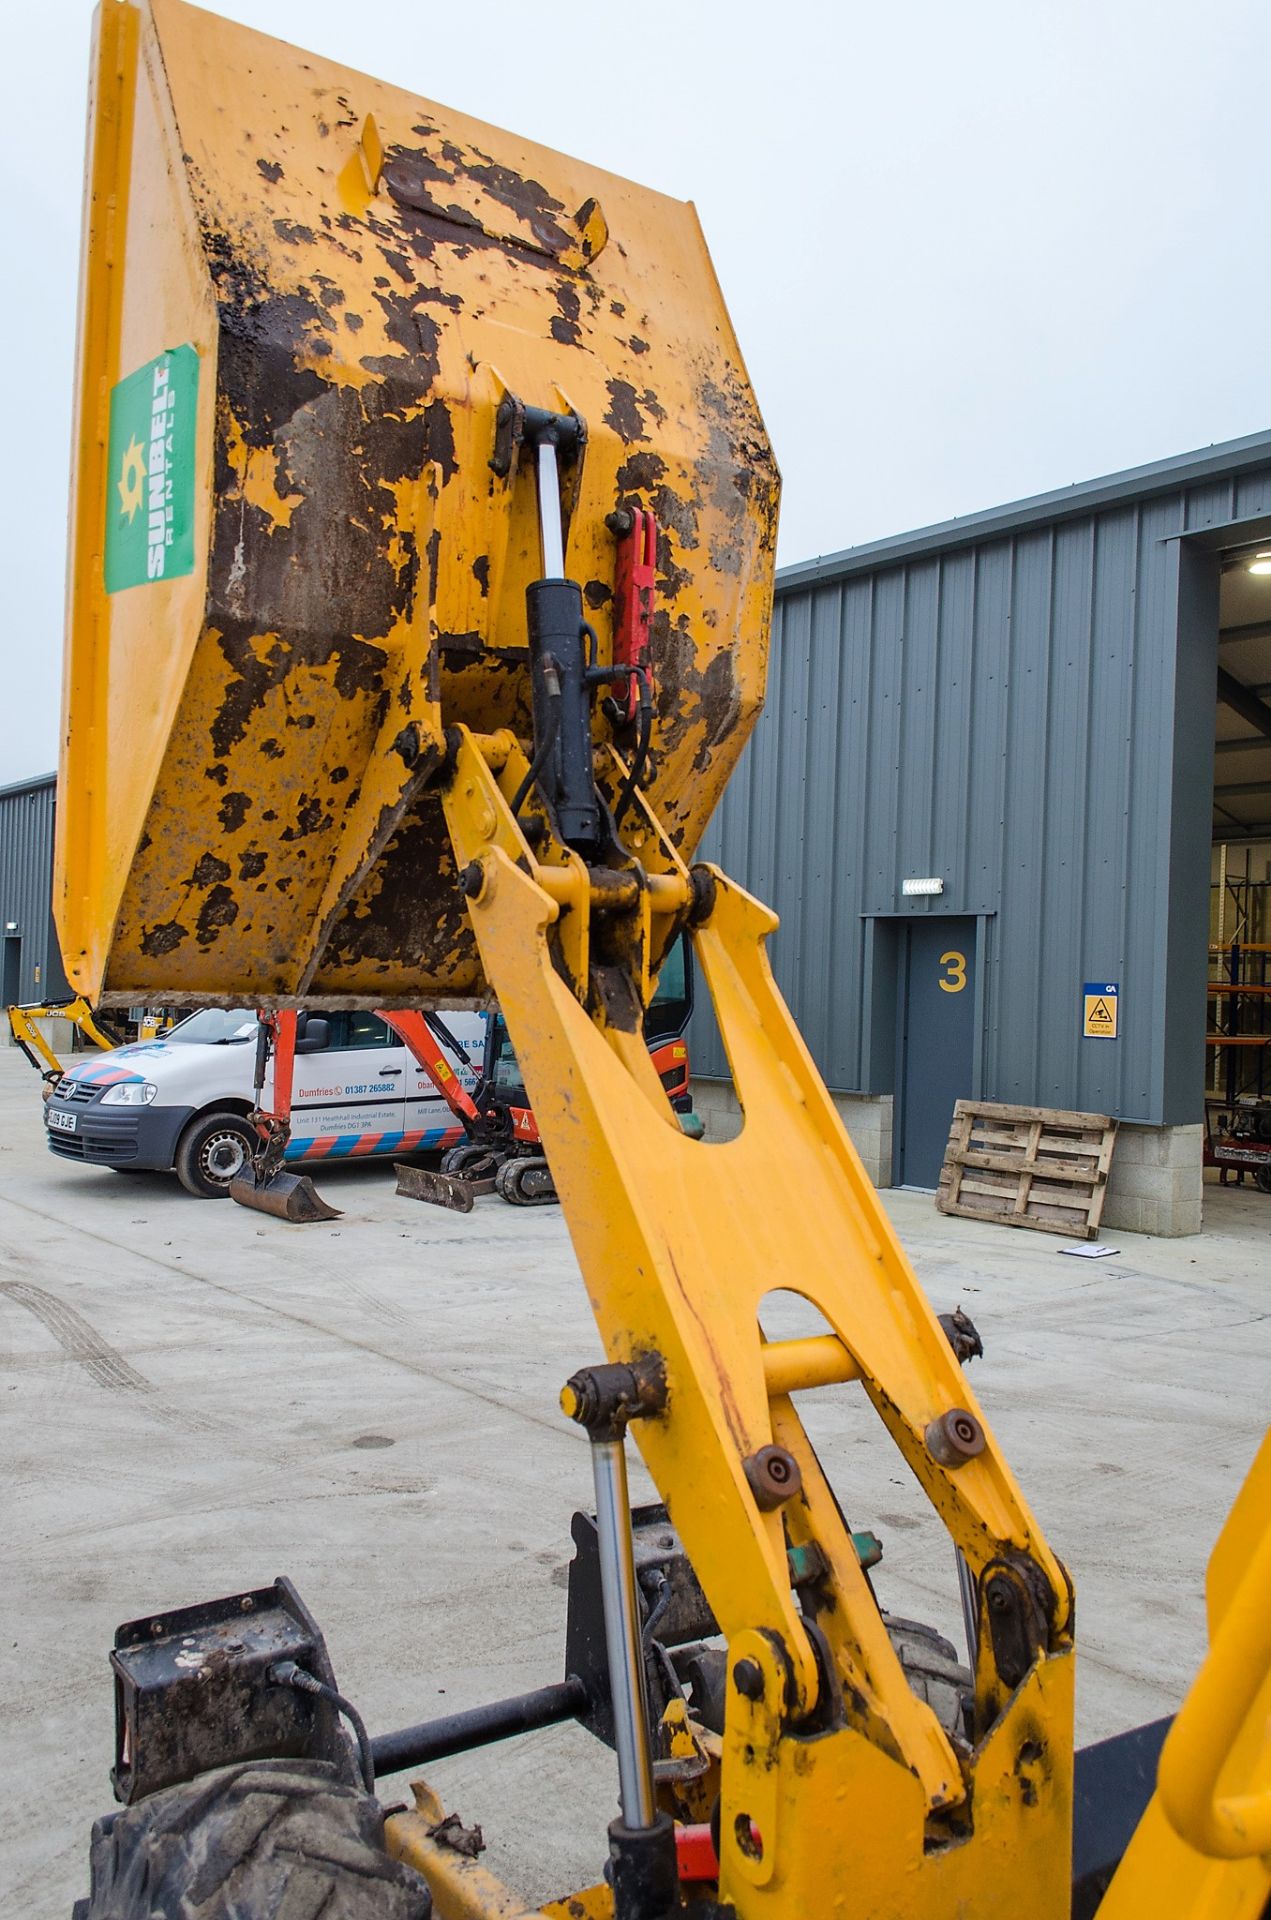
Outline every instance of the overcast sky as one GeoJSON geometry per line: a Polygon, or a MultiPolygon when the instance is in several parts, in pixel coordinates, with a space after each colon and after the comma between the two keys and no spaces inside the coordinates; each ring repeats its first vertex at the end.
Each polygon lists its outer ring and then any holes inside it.
{"type": "MultiPolygon", "coordinates": [[[[781,559],[786,563],[1271,426],[1265,378],[1270,297],[1265,6],[1246,0],[911,0],[911,4],[822,5],[813,0],[643,0],[627,7],[586,0],[471,0],[463,6],[400,0],[220,0],[222,13],[697,204],[784,475],[781,559]]],[[[5,299],[0,315],[6,456],[0,466],[7,636],[0,720],[0,783],[56,764],[82,142],[92,0],[45,0],[11,15],[2,144],[5,299]]]]}

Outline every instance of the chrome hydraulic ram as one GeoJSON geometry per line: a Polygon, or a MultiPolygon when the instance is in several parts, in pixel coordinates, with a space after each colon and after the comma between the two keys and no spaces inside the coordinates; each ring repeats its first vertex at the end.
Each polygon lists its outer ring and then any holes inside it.
{"type": "Polygon", "coordinates": [[[615,1920],[661,1920],[680,1906],[673,1820],[656,1807],[625,1453],[625,1433],[629,1420],[659,1413],[667,1403],[664,1373],[659,1357],[650,1354],[630,1364],[616,1363],[586,1369],[573,1376],[561,1394],[562,1408],[588,1432],[595,1488],[597,1537],[621,1813],[608,1829],[615,1920]]]}

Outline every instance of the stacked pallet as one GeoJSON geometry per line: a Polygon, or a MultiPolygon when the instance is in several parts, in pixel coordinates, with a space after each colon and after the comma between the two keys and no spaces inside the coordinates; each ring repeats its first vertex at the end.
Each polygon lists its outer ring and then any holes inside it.
{"type": "Polygon", "coordinates": [[[936,1199],[942,1212],[1088,1239],[1097,1237],[1118,1123],[1105,1115],[959,1100],[956,1104],[936,1199]]]}

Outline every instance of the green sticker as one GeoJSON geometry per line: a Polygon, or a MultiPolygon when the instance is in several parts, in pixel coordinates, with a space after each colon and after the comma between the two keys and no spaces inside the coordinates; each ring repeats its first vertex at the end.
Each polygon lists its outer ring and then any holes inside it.
{"type": "Polygon", "coordinates": [[[193,345],[183,345],[162,354],[118,383],[111,393],[105,543],[105,586],[109,592],[192,573],[194,564],[193,521],[198,355],[193,345]]]}

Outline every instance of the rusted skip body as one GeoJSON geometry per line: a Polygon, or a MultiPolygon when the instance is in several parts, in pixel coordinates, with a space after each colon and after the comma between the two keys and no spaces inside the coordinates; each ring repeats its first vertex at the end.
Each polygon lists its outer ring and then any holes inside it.
{"type": "Polygon", "coordinates": [[[566,571],[582,583],[602,663],[612,650],[617,544],[605,521],[619,507],[652,511],[658,526],[652,652],[657,701],[649,797],[682,852],[692,853],[762,702],[778,485],[773,459],[693,209],[172,0],[105,0],[99,12],[87,190],[58,859],[58,920],[68,973],[97,1004],[176,997],[385,1005],[465,1002],[485,993],[434,783],[449,724],[531,736],[524,588],[540,571],[533,474],[513,444],[519,406],[577,414],[586,432],[582,455],[565,471],[566,571]]]}

